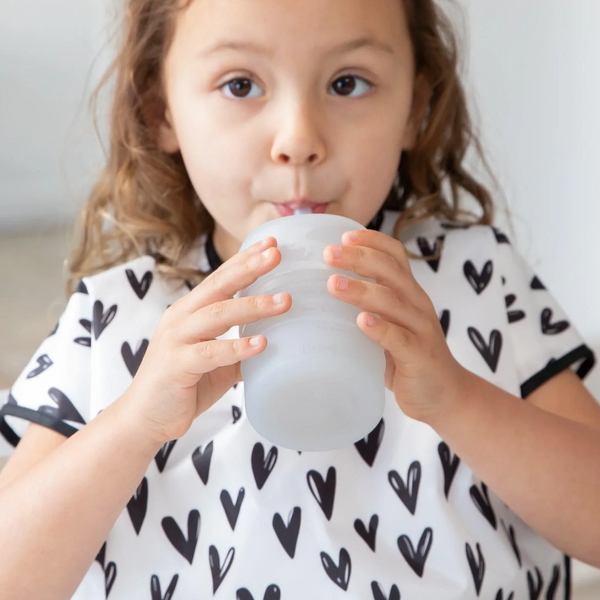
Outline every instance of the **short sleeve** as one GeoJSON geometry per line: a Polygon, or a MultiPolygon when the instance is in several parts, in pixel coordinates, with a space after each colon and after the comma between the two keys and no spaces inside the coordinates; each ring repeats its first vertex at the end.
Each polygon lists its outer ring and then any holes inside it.
{"type": "Polygon", "coordinates": [[[582,379],[590,372],[596,362],[594,353],[584,340],[557,301],[503,232],[494,227],[498,250],[510,338],[512,342],[518,375],[521,386],[521,397],[525,398],[552,377],[569,367],[582,379]]]}
{"type": "Polygon", "coordinates": [[[83,281],[71,296],[55,328],[43,341],[13,385],[0,411],[0,434],[9,445],[15,446],[26,431],[29,422],[33,422],[54,430],[68,437],[74,433],[86,423],[89,417],[91,332],[91,310],[89,296],[83,281]]]}

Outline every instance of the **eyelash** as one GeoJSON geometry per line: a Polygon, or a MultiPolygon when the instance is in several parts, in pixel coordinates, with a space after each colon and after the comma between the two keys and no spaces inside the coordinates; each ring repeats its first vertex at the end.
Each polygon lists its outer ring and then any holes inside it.
{"type": "MultiPolygon", "coordinates": [[[[354,78],[360,80],[364,82],[369,86],[369,90],[373,88],[374,84],[365,78],[354,74],[349,73],[340,76],[334,80],[333,84],[341,79],[348,78],[354,78]]],[[[245,76],[239,76],[231,79],[219,86],[219,89],[223,91],[227,86],[234,82],[239,81],[249,81],[255,83],[251,77],[245,76]]],[[[241,100],[249,98],[248,96],[245,97],[227,96],[225,97],[236,100],[241,100]]],[[[352,96],[343,96],[343,95],[339,97],[354,97],[352,96]]]]}

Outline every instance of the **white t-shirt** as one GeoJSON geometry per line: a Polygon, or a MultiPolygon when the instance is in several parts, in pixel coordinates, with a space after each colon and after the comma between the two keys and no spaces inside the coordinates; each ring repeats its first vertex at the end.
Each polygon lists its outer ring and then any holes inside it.
{"type": "MultiPolygon", "coordinates": [[[[276,447],[256,433],[245,417],[241,383],[198,418],[182,438],[166,445],[151,463],[134,497],[123,511],[74,597],[80,600],[184,600],[212,598],[239,600],[373,599],[378,600],[450,600],[484,598],[494,600],[556,600],[570,597],[570,559],[537,535],[482,482],[429,425],[405,417],[388,389],[383,420],[368,437],[344,449],[311,454],[276,447]]],[[[411,261],[414,276],[433,301],[444,327],[451,352],[463,366],[511,393],[523,398],[562,369],[572,368],[583,378],[594,364],[594,356],[556,302],[500,230],[485,226],[460,227],[431,219],[400,234],[407,248],[418,254],[430,255],[441,236],[445,241],[440,261],[411,261]]],[[[190,290],[167,282],[156,273],[154,258],[145,256],[85,279],[69,301],[56,329],[45,339],[12,388],[0,430],[15,443],[32,420],[70,436],[121,395],[129,385],[160,318],[167,306],[190,290]]],[[[219,259],[203,235],[191,258],[203,269],[217,268],[219,259]]],[[[397,212],[386,212],[381,231],[391,235],[397,212]]],[[[237,326],[221,337],[238,337],[237,326]]]]}

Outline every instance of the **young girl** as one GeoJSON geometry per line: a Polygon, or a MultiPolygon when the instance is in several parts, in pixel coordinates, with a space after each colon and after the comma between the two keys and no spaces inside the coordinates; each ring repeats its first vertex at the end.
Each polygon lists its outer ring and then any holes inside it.
{"type": "Polygon", "coordinates": [[[543,285],[493,223],[490,195],[463,167],[463,158],[472,136],[451,29],[431,0],[128,0],[121,48],[110,73],[117,74],[108,163],[86,206],[82,241],[71,262],[72,291],[64,314],[15,383],[2,412],[4,434],[19,446],[0,476],[0,587],[3,599],[172,600],[205,599],[462,599],[529,600],[569,598],[569,555],[600,566],[600,409],[580,382],[594,364],[594,356],[543,285]],[[385,349],[386,408],[382,421],[364,440],[332,452],[306,453],[275,447],[253,430],[244,413],[240,362],[265,350],[268,339],[238,339],[238,325],[286,313],[294,299],[288,294],[242,299],[232,297],[278,264],[281,257],[274,237],[240,254],[240,243],[253,228],[307,202],[318,212],[343,215],[369,226],[325,249],[323,260],[348,272],[349,278],[330,277],[327,290],[338,299],[361,308],[356,326],[385,349]],[[476,219],[461,209],[464,191],[480,204],[476,219]]]}

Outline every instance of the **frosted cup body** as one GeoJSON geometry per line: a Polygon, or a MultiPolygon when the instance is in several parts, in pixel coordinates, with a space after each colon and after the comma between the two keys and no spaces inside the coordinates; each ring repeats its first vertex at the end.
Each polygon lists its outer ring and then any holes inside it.
{"type": "Polygon", "coordinates": [[[276,238],[281,255],[281,264],[235,295],[242,297],[288,291],[292,297],[292,306],[287,313],[240,326],[239,337],[263,334],[269,342],[262,353],[241,362],[241,371],[244,382],[244,400],[247,417],[257,432],[274,444],[291,449],[307,451],[326,451],[350,445],[367,436],[382,418],[385,401],[385,356],[383,348],[359,329],[356,320],[361,310],[332,296],[327,289],[327,278],[336,273],[371,282],[353,272],[332,268],[323,260],[323,251],[329,244],[340,244],[343,232],[366,227],[346,217],[324,214],[299,214],[269,221],[254,229],[243,242],[241,251],[269,236],[276,238]]]}

